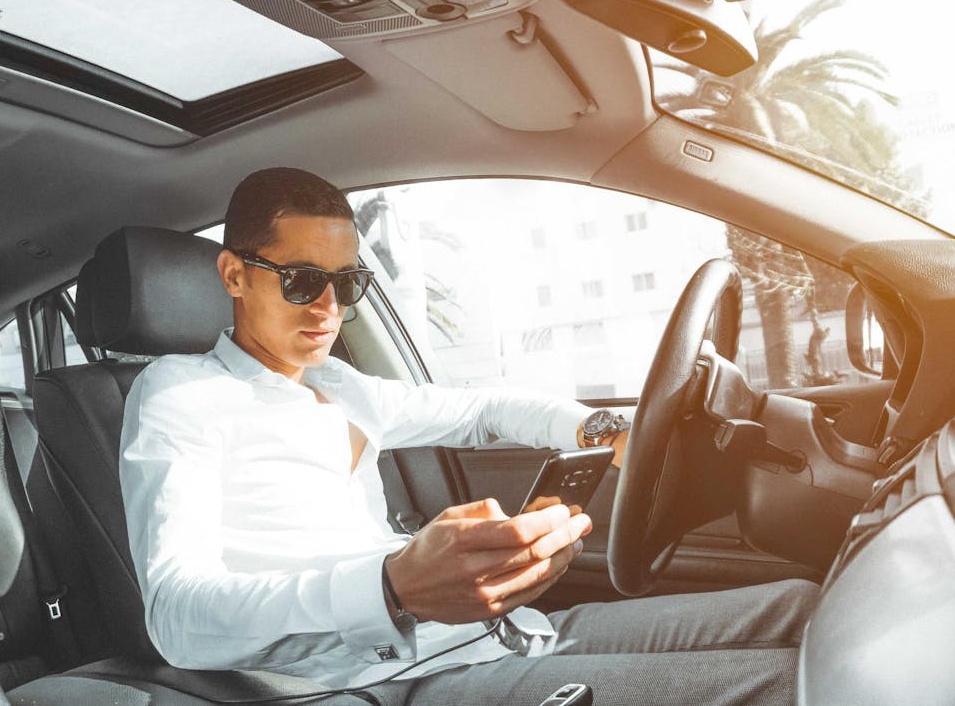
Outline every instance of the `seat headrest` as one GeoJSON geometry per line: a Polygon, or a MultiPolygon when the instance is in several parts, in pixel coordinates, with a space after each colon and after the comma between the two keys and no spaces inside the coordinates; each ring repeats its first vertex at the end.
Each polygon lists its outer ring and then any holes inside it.
{"type": "Polygon", "coordinates": [[[221,246],[210,240],[187,233],[152,227],[128,226],[111,233],[97,247],[92,258],[81,269],[77,283],[76,304],[76,336],[81,344],[131,354],[156,356],[171,353],[201,353],[213,348],[219,333],[232,324],[232,299],[225,291],[217,272],[216,261],[221,246]]]}

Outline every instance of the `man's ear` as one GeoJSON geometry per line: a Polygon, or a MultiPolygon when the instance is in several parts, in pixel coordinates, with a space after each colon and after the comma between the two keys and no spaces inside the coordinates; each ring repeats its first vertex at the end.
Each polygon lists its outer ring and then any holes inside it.
{"type": "Polygon", "coordinates": [[[219,254],[217,260],[217,268],[222,282],[227,293],[234,298],[240,297],[242,289],[244,274],[244,261],[237,255],[228,249],[223,249],[219,254]]]}

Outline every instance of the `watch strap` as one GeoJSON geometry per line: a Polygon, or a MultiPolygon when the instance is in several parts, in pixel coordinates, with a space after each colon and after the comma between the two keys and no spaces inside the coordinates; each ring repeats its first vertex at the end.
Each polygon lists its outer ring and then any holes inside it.
{"type": "Polygon", "coordinates": [[[387,570],[387,557],[382,563],[382,582],[396,610],[396,614],[393,622],[400,632],[405,633],[413,631],[418,623],[418,618],[413,614],[406,611],[403,607],[391,580],[387,570]]]}

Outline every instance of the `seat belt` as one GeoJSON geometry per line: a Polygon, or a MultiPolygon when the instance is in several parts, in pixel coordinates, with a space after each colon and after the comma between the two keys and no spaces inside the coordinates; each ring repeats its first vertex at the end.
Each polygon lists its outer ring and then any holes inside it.
{"type": "Polygon", "coordinates": [[[22,415],[12,415],[7,403],[16,398],[11,395],[3,395],[0,399],[0,410],[2,410],[3,422],[7,428],[13,452],[23,487],[26,487],[38,443],[38,435],[34,425],[27,416],[25,408],[22,415]]]}
{"type": "Polygon", "coordinates": [[[50,655],[51,666],[59,668],[75,665],[79,662],[79,652],[66,611],[65,598],[68,586],[58,581],[40,539],[40,534],[24,488],[37,448],[38,437],[32,423],[11,424],[13,418],[4,402],[10,397],[0,397],[0,413],[2,417],[0,425],[0,475],[8,487],[15,506],[18,511],[32,563],[42,610],[49,622],[52,639],[50,655]],[[18,467],[17,479],[12,478],[6,467],[7,448],[12,449],[15,462],[18,467]],[[29,464],[25,472],[21,463],[29,464]],[[16,439],[12,432],[14,428],[17,432],[16,439]]]}
{"type": "Polygon", "coordinates": [[[382,480],[388,508],[388,520],[396,533],[414,535],[420,530],[424,523],[425,517],[416,510],[408,492],[395,456],[391,450],[385,450],[379,453],[378,466],[382,480]]]}

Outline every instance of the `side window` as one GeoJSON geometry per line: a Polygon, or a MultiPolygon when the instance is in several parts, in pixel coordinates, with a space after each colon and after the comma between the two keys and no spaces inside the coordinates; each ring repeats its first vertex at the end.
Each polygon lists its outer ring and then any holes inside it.
{"type": "Polygon", "coordinates": [[[88,362],[85,354],[82,348],[76,339],[75,333],[70,328],[64,317],[60,320],[64,331],[64,338],[66,365],[73,365],[82,364],[88,362]]]}
{"type": "Polygon", "coordinates": [[[637,398],[670,312],[691,275],[705,260],[719,256],[736,262],[744,277],[744,316],[738,364],[755,389],[824,385],[862,377],[850,366],[844,340],[844,307],[850,279],[837,269],[706,216],[647,199],[579,185],[529,180],[456,180],[389,187],[350,194],[359,229],[381,262],[376,277],[391,279],[392,302],[425,358],[437,362],[431,372],[438,382],[461,386],[512,384],[581,399],[637,398]]]}
{"type": "MultiPolygon", "coordinates": [[[[60,313],[60,321],[64,337],[64,341],[66,365],[71,365],[82,364],[88,362],[86,355],[82,347],[77,341],[75,333],[64,315],[60,313]]],[[[70,301],[75,303],[76,285],[72,285],[67,291],[70,301]]]]}
{"type": "Polygon", "coordinates": [[[15,318],[0,329],[0,386],[22,390],[25,386],[25,381],[18,325],[15,318]]]}

